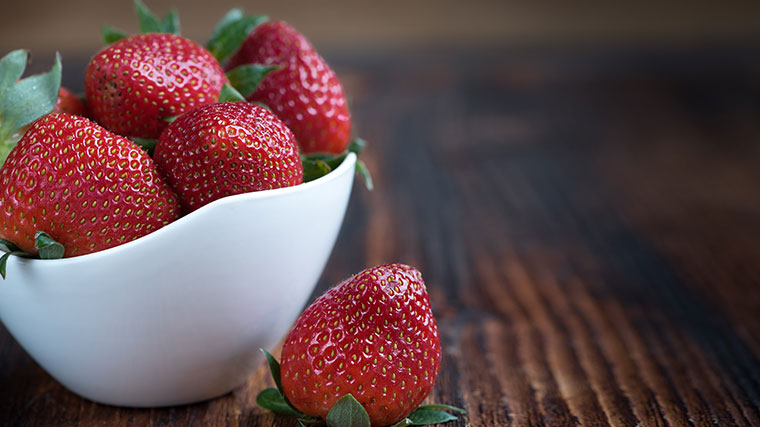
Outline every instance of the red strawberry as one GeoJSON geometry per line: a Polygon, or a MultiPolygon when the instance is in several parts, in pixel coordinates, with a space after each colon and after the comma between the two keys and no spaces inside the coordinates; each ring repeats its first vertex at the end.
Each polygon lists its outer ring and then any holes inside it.
{"type": "Polygon", "coordinates": [[[57,101],[52,113],[65,113],[72,114],[84,117],[88,116],[87,110],[82,100],[67,89],[61,86],[58,96],[57,101]]]}
{"type": "Polygon", "coordinates": [[[326,292],[304,311],[287,337],[282,350],[281,367],[282,391],[293,406],[307,415],[325,418],[332,407],[343,396],[350,393],[366,410],[373,426],[390,425],[402,419],[414,410],[431,391],[440,366],[440,344],[436,323],[431,310],[428,295],[420,272],[406,265],[390,264],[367,269],[326,292]]]}
{"type": "Polygon", "coordinates": [[[177,193],[184,212],[189,212],[219,198],[230,195],[296,185],[303,181],[303,171],[296,141],[291,131],[275,116],[265,108],[246,102],[228,102],[201,106],[181,116],[168,126],[157,143],[153,156],[159,169],[177,193]]]}
{"type": "Polygon", "coordinates": [[[34,123],[10,153],[0,172],[0,237],[9,240],[29,254],[36,254],[34,235],[38,231],[44,231],[64,246],[66,257],[81,255],[109,248],[145,235],[167,224],[177,217],[179,210],[174,194],[159,175],[150,157],[131,141],[113,134],[85,118],[67,114],[51,114],[41,118],[34,123]]]}
{"type": "Polygon", "coordinates": [[[295,134],[304,153],[319,152],[341,153],[348,146],[351,130],[351,120],[342,86],[334,72],[304,36],[284,22],[274,21],[261,24],[254,29],[229,61],[226,68],[230,70],[240,65],[254,63],[266,65],[277,65],[283,68],[271,72],[264,78],[257,89],[249,96],[247,100],[261,102],[269,106],[295,134]]]}
{"type": "Polygon", "coordinates": [[[223,69],[208,51],[193,41],[171,34],[148,33],[131,36],[117,41],[96,54],[87,68],[85,78],[85,90],[88,107],[94,119],[113,132],[129,137],[158,138],[168,123],[164,119],[181,114],[199,105],[216,102],[223,84],[227,82],[223,69]]]}

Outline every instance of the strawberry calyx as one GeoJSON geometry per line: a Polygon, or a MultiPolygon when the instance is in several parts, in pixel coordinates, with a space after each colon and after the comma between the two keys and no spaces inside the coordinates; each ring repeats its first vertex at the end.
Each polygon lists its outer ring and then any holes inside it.
{"type": "Polygon", "coordinates": [[[243,95],[234,87],[229,84],[225,83],[220,91],[218,102],[244,102],[246,101],[243,95]]]}
{"type": "Polygon", "coordinates": [[[140,138],[136,137],[131,137],[130,140],[131,140],[150,156],[152,156],[154,150],[157,144],[157,139],[140,138]]]}
{"type": "MultiPolygon", "coordinates": [[[[59,259],[63,257],[64,253],[64,246],[58,242],[45,232],[38,230],[35,234],[35,247],[38,251],[38,255],[40,259],[59,259]]],[[[6,277],[6,269],[7,261],[11,255],[28,258],[33,258],[36,256],[23,251],[14,243],[5,239],[0,238],[0,251],[5,252],[0,258],[0,276],[4,280],[6,277]]]]}
{"type": "Polygon", "coordinates": [[[56,104],[61,82],[61,63],[60,56],[57,52],[54,64],[48,72],[34,75],[21,79],[27,63],[29,53],[25,50],[21,49],[12,51],[0,59],[0,166],[4,163],[5,159],[16,144],[22,135],[21,129],[39,118],[52,111],[56,104]]]}
{"type": "MultiPolygon", "coordinates": [[[[210,53],[222,64],[235,52],[239,49],[246,37],[252,32],[254,28],[268,20],[267,16],[247,16],[239,9],[231,9],[217,24],[206,46],[210,53]]],[[[257,64],[245,64],[230,70],[226,75],[231,85],[241,93],[244,98],[248,97],[254,92],[266,75],[281,68],[281,66],[257,64]]]]}
{"type": "MultiPolygon", "coordinates": [[[[341,164],[348,154],[352,152],[358,155],[366,146],[366,141],[360,138],[354,138],[344,152],[339,154],[325,153],[317,153],[301,154],[301,158],[304,171],[304,182],[312,181],[327,174],[341,164]]],[[[361,177],[367,189],[371,191],[374,187],[371,175],[365,163],[361,160],[357,159],[355,170],[357,174],[361,177]]]]}
{"type": "Polygon", "coordinates": [[[280,364],[270,353],[263,349],[261,349],[267,360],[269,369],[276,387],[277,388],[269,388],[265,389],[258,394],[256,400],[258,405],[264,408],[280,414],[298,416],[299,425],[315,424],[320,422],[318,418],[312,417],[302,413],[291,404],[285,395],[282,388],[280,369],[280,364]]]}
{"type": "Polygon", "coordinates": [[[178,35],[180,35],[180,23],[177,10],[172,8],[164,18],[159,20],[157,16],[151,12],[141,0],[135,0],[134,4],[139,23],[139,29],[141,33],[168,33],[178,35]]]}
{"type": "Polygon", "coordinates": [[[13,243],[5,239],[0,239],[0,251],[5,252],[0,259],[0,276],[4,280],[6,277],[6,269],[7,261],[11,255],[15,255],[21,257],[30,257],[33,256],[23,251],[17,246],[13,243]]]}
{"type": "MultiPolygon", "coordinates": [[[[276,388],[267,388],[258,394],[256,400],[258,405],[264,408],[280,414],[298,417],[298,426],[304,427],[308,425],[326,425],[330,427],[371,427],[369,415],[363,406],[349,393],[340,398],[330,410],[324,420],[304,414],[293,406],[283,392],[280,374],[280,363],[266,350],[260,349],[266,356],[269,368],[276,388]]],[[[418,426],[436,424],[441,424],[457,420],[457,416],[445,411],[449,411],[459,414],[466,414],[465,410],[453,406],[440,404],[421,405],[404,418],[390,427],[418,426]]]]}
{"type": "Polygon", "coordinates": [[[101,35],[106,46],[125,38],[129,36],[127,33],[123,31],[110,26],[111,25],[104,25],[101,31],[101,35]]]}
{"type": "Polygon", "coordinates": [[[237,89],[244,98],[248,98],[257,88],[266,75],[273,71],[281,69],[283,67],[272,65],[250,64],[245,64],[237,67],[225,73],[231,85],[237,89]]]}
{"type": "MultiPolygon", "coordinates": [[[[176,9],[171,9],[161,20],[140,0],[134,0],[135,12],[137,16],[140,33],[166,33],[180,35],[180,23],[178,13],[176,9]]],[[[107,25],[101,29],[101,34],[105,45],[109,45],[128,36],[126,32],[107,25]]]]}
{"type": "Polygon", "coordinates": [[[206,47],[217,60],[222,63],[239,48],[250,32],[257,26],[269,20],[267,16],[247,16],[239,9],[232,9],[221,19],[215,27],[209,40],[206,47]]]}

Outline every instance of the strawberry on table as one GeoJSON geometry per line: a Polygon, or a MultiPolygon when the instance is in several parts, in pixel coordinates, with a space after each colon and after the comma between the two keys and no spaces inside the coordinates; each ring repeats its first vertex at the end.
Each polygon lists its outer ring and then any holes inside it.
{"type": "Polygon", "coordinates": [[[274,115],[263,107],[245,102],[225,102],[201,106],[181,116],[171,123],[158,140],[153,156],[159,169],[177,193],[184,212],[192,211],[216,199],[230,195],[297,185],[303,182],[303,171],[296,141],[291,131],[274,115]]]}
{"type": "Polygon", "coordinates": [[[254,92],[246,94],[248,100],[266,104],[293,131],[304,153],[322,152],[339,153],[348,147],[351,131],[351,120],[343,88],[336,74],[303,35],[283,21],[270,21],[257,25],[224,67],[232,74],[235,68],[247,64],[259,64],[279,67],[265,76],[254,92]]]}
{"type": "Polygon", "coordinates": [[[177,218],[179,210],[174,194],[158,173],[152,160],[145,152],[131,141],[116,135],[85,118],[67,114],[49,114],[34,122],[9,155],[0,172],[0,238],[12,243],[25,253],[37,254],[38,232],[43,232],[62,245],[66,257],[81,255],[106,249],[136,239],[160,228],[177,218]]]}
{"type": "Polygon", "coordinates": [[[168,123],[166,119],[183,113],[197,106],[217,101],[221,88],[227,81],[224,71],[216,60],[205,48],[190,40],[174,34],[160,33],[149,33],[135,35],[121,39],[106,47],[92,58],[85,75],[85,91],[88,107],[93,118],[99,123],[113,132],[127,137],[148,138],[158,138],[168,123]]]}
{"type": "Polygon", "coordinates": [[[446,422],[457,418],[438,409],[462,411],[444,404],[417,408],[431,391],[440,367],[441,354],[440,341],[425,285],[420,272],[412,267],[401,264],[389,264],[366,269],[326,292],[303,312],[285,339],[280,366],[268,355],[282,399],[278,400],[277,390],[267,389],[257,399],[264,406],[282,412],[300,415],[302,419],[325,418],[329,425],[362,425],[383,426],[395,424],[407,425],[404,420],[446,422]],[[366,422],[352,418],[351,422],[340,421],[346,413],[364,412],[356,409],[359,404],[366,412],[366,422]]]}

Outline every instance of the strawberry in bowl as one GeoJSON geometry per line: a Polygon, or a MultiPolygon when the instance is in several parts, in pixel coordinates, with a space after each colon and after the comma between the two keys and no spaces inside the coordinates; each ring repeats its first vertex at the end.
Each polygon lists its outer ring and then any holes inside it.
{"type": "Polygon", "coordinates": [[[100,251],[141,237],[170,223],[179,216],[179,207],[174,193],[159,174],[151,158],[132,141],[113,134],[85,118],[68,114],[50,114],[36,121],[10,153],[0,172],[0,237],[14,244],[26,253],[33,254],[38,252],[37,241],[40,233],[53,237],[64,248],[64,256],[68,257],[100,251]]]}
{"type": "Polygon", "coordinates": [[[303,170],[296,140],[291,131],[271,112],[257,105],[245,102],[228,102],[203,105],[180,117],[169,125],[157,143],[154,156],[159,167],[179,196],[184,210],[189,212],[214,200],[234,194],[273,189],[301,184],[303,180],[303,170]]]}
{"type": "MultiPolygon", "coordinates": [[[[60,87],[60,62],[48,73],[19,80],[26,54],[18,50],[0,68],[13,71],[12,79],[0,79],[12,94],[34,87],[45,87],[47,96],[28,111],[37,117],[7,115],[19,127],[34,123],[19,141],[8,144],[10,155],[0,171],[2,186],[0,197],[1,266],[5,277],[0,283],[0,320],[34,360],[69,390],[94,401],[113,405],[150,407],[183,404],[217,397],[244,383],[263,358],[258,348],[274,346],[295,319],[320,276],[337,238],[352,188],[356,164],[354,152],[312,163],[326,166],[303,183],[302,164],[294,141],[284,128],[276,135],[267,133],[269,144],[276,137],[283,157],[273,157],[259,165],[259,151],[244,151],[237,161],[215,166],[213,174],[221,177],[261,169],[277,160],[279,167],[266,173],[292,178],[291,186],[250,183],[260,175],[245,175],[251,186],[228,196],[224,191],[178,218],[180,200],[149,156],[131,141],[83,117],[52,113],[60,87]]],[[[244,103],[219,108],[247,110],[256,119],[231,123],[241,135],[252,135],[272,127],[277,119],[261,107],[244,103]],[[255,127],[262,117],[267,126],[255,127]]],[[[240,155],[242,144],[231,154],[240,155]]]]}
{"type": "Polygon", "coordinates": [[[246,64],[258,64],[275,67],[248,96],[248,100],[268,104],[295,134],[305,153],[320,152],[339,153],[346,149],[350,141],[351,119],[342,84],[335,73],[306,38],[290,25],[282,21],[268,21],[254,28],[237,51],[229,60],[226,67],[229,71],[246,64]]]}
{"type": "Polygon", "coordinates": [[[221,67],[209,52],[197,43],[177,35],[161,33],[137,34],[120,40],[106,47],[91,60],[85,75],[85,89],[88,107],[94,119],[113,132],[130,137],[147,138],[158,138],[169,123],[163,119],[181,114],[197,106],[217,101],[222,87],[227,80],[221,67]]]}
{"type": "MultiPolygon", "coordinates": [[[[241,66],[228,78],[210,51],[174,33],[179,27],[172,14],[158,24],[137,1],[143,34],[126,37],[109,28],[105,33],[110,45],[95,55],[84,78],[90,118],[54,112],[61,93],[59,59],[48,73],[21,79],[27,53],[17,50],[0,60],[0,91],[5,95],[3,108],[22,101],[26,108],[7,107],[0,130],[0,152],[9,155],[0,172],[0,274],[0,319],[24,349],[49,373],[71,391],[94,401],[121,406],[155,407],[196,402],[224,394],[244,382],[263,357],[258,348],[270,348],[284,335],[311,293],[327,261],[340,230],[357,170],[367,176],[356,155],[362,144],[356,142],[338,153],[303,154],[295,134],[268,108],[248,102],[230,83],[250,91],[271,68],[241,66]]],[[[76,104],[70,98],[60,109],[76,104]]]]}

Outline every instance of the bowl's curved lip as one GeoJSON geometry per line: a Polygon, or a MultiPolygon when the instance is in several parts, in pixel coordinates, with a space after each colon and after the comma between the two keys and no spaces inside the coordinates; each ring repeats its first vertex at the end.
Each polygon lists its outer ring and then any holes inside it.
{"type": "Polygon", "coordinates": [[[12,257],[19,262],[40,265],[58,266],[75,263],[96,261],[101,258],[113,256],[120,251],[127,250],[134,246],[148,244],[149,240],[159,238],[173,229],[191,221],[198,216],[207,214],[211,211],[223,206],[249,201],[274,198],[311,190],[329,183],[350,170],[353,171],[357,157],[355,153],[350,152],[339,166],[327,174],[314,180],[294,186],[227,196],[213,201],[151,233],[129,242],[93,253],[67,258],[44,260],[34,258],[12,257]]]}

